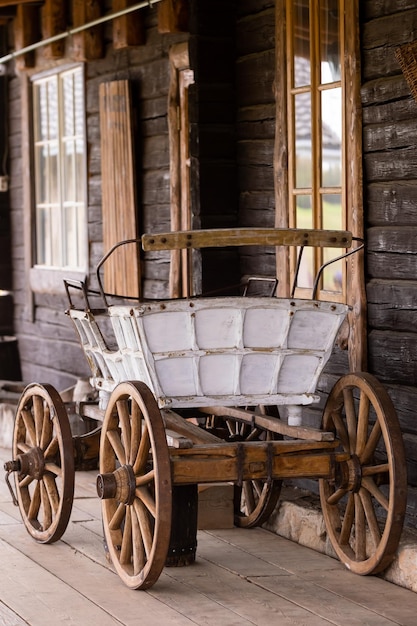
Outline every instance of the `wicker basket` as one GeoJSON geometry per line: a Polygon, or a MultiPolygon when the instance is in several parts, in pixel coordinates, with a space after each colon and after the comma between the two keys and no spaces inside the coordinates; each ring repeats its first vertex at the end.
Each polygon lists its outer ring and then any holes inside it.
{"type": "Polygon", "coordinates": [[[405,78],[410,88],[411,93],[414,99],[417,101],[417,40],[401,46],[396,49],[395,54],[405,78]]]}

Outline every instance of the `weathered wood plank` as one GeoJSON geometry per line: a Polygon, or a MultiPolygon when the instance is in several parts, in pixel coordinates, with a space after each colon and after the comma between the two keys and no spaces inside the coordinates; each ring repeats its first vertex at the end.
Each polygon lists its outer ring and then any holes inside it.
{"type": "Polygon", "coordinates": [[[417,180],[413,179],[404,181],[389,181],[371,183],[367,187],[367,216],[368,224],[372,226],[390,225],[394,224],[398,226],[417,226],[417,213],[415,209],[415,201],[414,194],[417,187],[417,180]]]}
{"type": "Polygon", "coordinates": [[[396,281],[381,279],[373,279],[367,285],[368,309],[368,322],[371,327],[375,328],[408,332],[414,327],[417,313],[417,281],[407,280],[400,280],[396,281]]]}
{"type": "Polygon", "coordinates": [[[370,370],[376,373],[377,377],[383,382],[386,381],[392,384],[417,385],[417,335],[410,332],[399,332],[376,330],[372,330],[369,335],[369,360],[370,370]]]}
{"type": "Polygon", "coordinates": [[[174,233],[152,234],[143,234],[142,239],[142,246],[145,251],[156,250],[165,250],[181,248],[191,248],[257,245],[264,245],[277,246],[281,245],[294,246],[347,247],[351,245],[351,234],[347,231],[326,231],[304,229],[271,229],[241,228],[239,229],[221,229],[186,231],[174,233]]]}

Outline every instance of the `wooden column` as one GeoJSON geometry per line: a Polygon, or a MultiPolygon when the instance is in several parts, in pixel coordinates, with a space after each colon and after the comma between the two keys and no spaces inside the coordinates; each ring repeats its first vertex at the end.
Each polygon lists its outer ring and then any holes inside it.
{"type": "MultiPolygon", "coordinates": [[[[66,26],[65,4],[64,0],[46,0],[42,8],[41,7],[42,35],[42,39],[48,39],[64,32],[65,32],[66,26]]],[[[45,58],[52,59],[62,58],[64,56],[65,48],[65,39],[61,39],[49,44],[43,48],[43,53],[45,58]]]]}
{"type": "Polygon", "coordinates": [[[158,31],[161,33],[165,33],[188,32],[189,29],[188,24],[188,4],[186,0],[163,0],[157,5],[158,9],[158,31]]]}
{"type": "MultiPolygon", "coordinates": [[[[102,57],[104,48],[102,30],[102,24],[73,35],[73,46],[72,57],[78,61],[85,61],[97,59],[102,57]]],[[[78,27],[99,18],[102,13],[101,2],[98,0],[73,0],[73,26],[78,27]]]]}
{"type": "MultiPolygon", "coordinates": [[[[143,18],[143,14],[140,9],[113,20],[113,48],[120,49],[132,46],[144,45],[145,41],[145,32],[143,18]]],[[[114,12],[123,10],[135,4],[137,0],[113,0],[112,7],[114,12]]]]}

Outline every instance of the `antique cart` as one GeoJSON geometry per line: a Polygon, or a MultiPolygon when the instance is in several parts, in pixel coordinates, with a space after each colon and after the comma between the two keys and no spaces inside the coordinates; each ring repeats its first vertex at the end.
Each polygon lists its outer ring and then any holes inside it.
{"type": "MultiPolygon", "coordinates": [[[[316,384],[332,351],[337,333],[349,310],[345,304],[316,300],[317,279],[312,300],[257,296],[203,297],[158,301],[131,301],[111,305],[101,285],[100,268],[110,253],[100,262],[97,274],[104,309],[90,306],[91,293],[84,284],[65,282],[70,304],[68,313],[75,326],[92,372],[91,383],[98,392],[98,401],[78,404],[77,413],[97,426],[93,434],[100,436],[97,489],[102,502],[103,528],[111,560],[122,581],[131,588],[147,588],[156,582],[167,560],[173,520],[172,492],[181,486],[215,482],[233,483],[235,492],[235,524],[248,527],[263,523],[277,504],[282,478],[318,478],[326,530],[337,555],[350,570],[362,575],[379,572],[390,563],[399,543],[406,505],[406,481],[404,449],[398,420],[389,396],[380,383],[368,373],[349,373],[338,380],[329,394],[318,429],[303,425],[303,408],[318,401],[316,384]],[[111,347],[98,323],[103,318],[111,327],[118,345],[111,347]],[[76,297],[84,304],[75,306],[76,297]]],[[[35,383],[25,389],[17,409],[13,440],[13,460],[5,464],[7,475],[14,471],[16,498],[27,531],[40,543],[50,543],[62,537],[71,513],[74,484],[74,461],[79,451],[69,425],[67,407],[54,387],[35,383]]],[[[141,238],[143,250],[152,250],[242,245],[286,245],[303,250],[305,246],[341,248],[343,256],[355,252],[350,232],[264,229],[241,229],[145,235],[141,238]]]]}

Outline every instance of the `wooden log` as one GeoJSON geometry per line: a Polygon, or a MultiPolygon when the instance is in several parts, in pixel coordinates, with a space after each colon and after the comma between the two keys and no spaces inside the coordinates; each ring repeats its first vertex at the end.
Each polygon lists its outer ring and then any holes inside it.
{"type": "Polygon", "coordinates": [[[142,246],[145,251],[192,248],[258,245],[281,246],[302,246],[339,247],[346,248],[350,247],[352,240],[351,234],[347,231],[341,231],[298,229],[273,229],[239,228],[237,229],[218,229],[187,231],[157,234],[143,234],[142,239],[142,246]]]}
{"type": "MultiPolygon", "coordinates": [[[[113,46],[116,50],[133,46],[145,45],[145,30],[143,16],[141,11],[138,10],[117,18],[113,19],[113,46]]],[[[122,10],[136,4],[136,0],[113,0],[112,7],[114,12],[122,10]]]]}
{"type": "MultiPolygon", "coordinates": [[[[63,0],[45,0],[45,2],[41,9],[42,37],[47,39],[64,32],[66,27],[66,2],[63,0]]],[[[43,54],[46,59],[53,59],[61,58],[64,56],[65,48],[65,39],[59,39],[59,40],[51,43],[43,48],[43,54]]]]}

